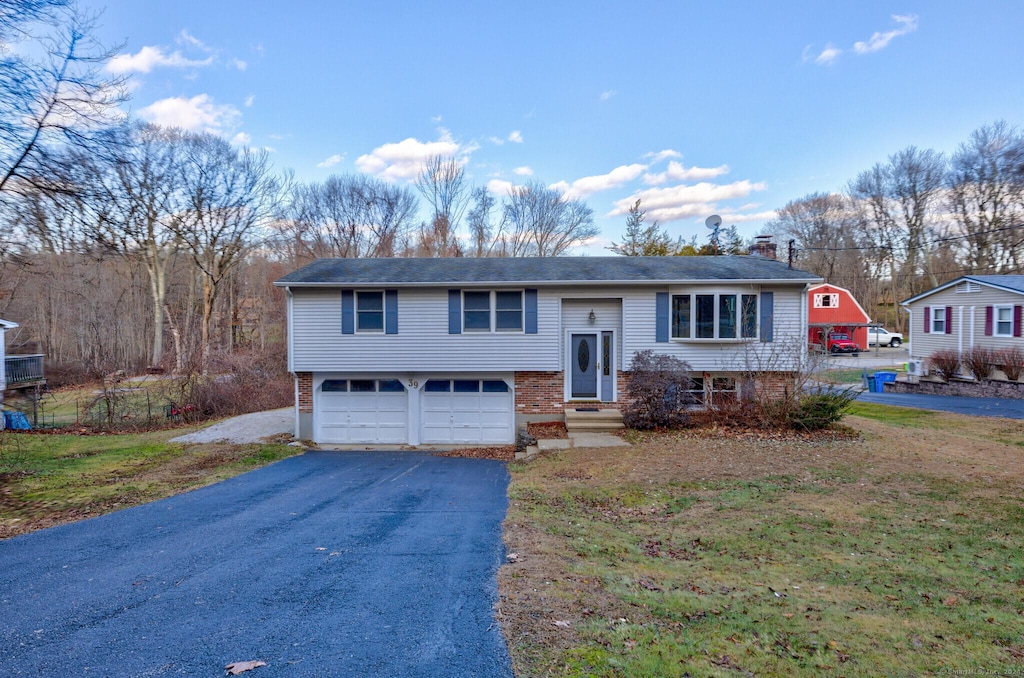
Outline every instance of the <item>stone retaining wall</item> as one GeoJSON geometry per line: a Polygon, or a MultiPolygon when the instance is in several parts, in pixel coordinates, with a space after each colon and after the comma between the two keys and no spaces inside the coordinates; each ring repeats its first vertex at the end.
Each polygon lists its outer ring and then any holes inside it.
{"type": "Polygon", "coordinates": [[[925,380],[915,383],[903,381],[884,383],[885,392],[933,394],[940,395],[974,397],[986,397],[1024,399],[1024,383],[992,380],[984,380],[980,382],[953,379],[950,383],[925,380]]]}

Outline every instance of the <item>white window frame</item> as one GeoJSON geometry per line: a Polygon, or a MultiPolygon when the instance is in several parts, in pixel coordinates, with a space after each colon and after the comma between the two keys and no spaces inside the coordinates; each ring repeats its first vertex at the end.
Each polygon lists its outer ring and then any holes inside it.
{"type": "Polygon", "coordinates": [[[1014,320],[1014,305],[993,305],[993,336],[998,337],[1012,338],[1014,336],[1013,332],[1014,320]],[[1008,321],[1001,321],[1009,325],[1007,332],[999,332],[1000,319],[999,321],[999,312],[1006,309],[1009,313],[1008,321]]]}
{"type": "Polygon", "coordinates": [[[934,306],[930,308],[931,317],[929,320],[930,333],[935,334],[946,334],[946,306],[934,306]],[[938,329],[939,323],[941,323],[941,329],[938,329]]]}
{"type": "Polygon", "coordinates": [[[670,340],[680,342],[734,342],[755,341],[759,338],[760,322],[760,293],[753,291],[698,291],[692,290],[683,292],[671,292],[669,302],[669,324],[670,340]],[[697,312],[696,296],[713,296],[713,317],[714,337],[696,337],[697,322],[696,318],[697,312]],[[720,311],[721,305],[720,299],[724,296],[736,297],[736,336],[723,338],[719,336],[721,325],[720,311]],[[676,324],[673,317],[674,301],[676,297],[690,297],[689,337],[675,335],[676,324]],[[753,336],[743,336],[743,296],[754,296],[754,311],[753,336]]]}
{"type": "Polygon", "coordinates": [[[813,301],[814,308],[838,308],[839,304],[839,297],[838,293],[815,293],[813,301]],[[824,301],[828,299],[829,303],[827,305],[824,301]]]}
{"type": "MultiPolygon", "coordinates": [[[[386,314],[387,296],[383,290],[355,290],[355,297],[353,302],[355,319],[355,332],[361,334],[385,334],[387,319],[386,314]],[[381,307],[380,313],[381,319],[381,327],[378,329],[365,329],[360,327],[360,315],[359,300],[361,295],[380,295],[381,307]]],[[[376,312],[375,310],[371,311],[368,310],[363,313],[376,312]]]]}
{"type": "Polygon", "coordinates": [[[464,289],[462,292],[462,332],[467,333],[473,333],[477,334],[488,333],[511,334],[525,334],[525,290],[519,289],[480,290],[464,289]],[[489,328],[466,328],[466,297],[466,293],[487,293],[489,300],[488,310],[489,328]],[[519,328],[497,328],[497,293],[515,293],[519,295],[519,328]]]}

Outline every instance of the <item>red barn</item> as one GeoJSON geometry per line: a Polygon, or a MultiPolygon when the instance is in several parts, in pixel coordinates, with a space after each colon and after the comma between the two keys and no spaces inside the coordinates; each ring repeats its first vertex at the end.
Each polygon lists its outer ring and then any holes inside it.
{"type": "Polygon", "coordinates": [[[824,337],[832,333],[844,334],[862,350],[867,350],[868,346],[867,325],[870,321],[869,316],[849,291],[841,287],[825,283],[810,287],[808,291],[808,315],[809,343],[825,346],[824,337]]]}

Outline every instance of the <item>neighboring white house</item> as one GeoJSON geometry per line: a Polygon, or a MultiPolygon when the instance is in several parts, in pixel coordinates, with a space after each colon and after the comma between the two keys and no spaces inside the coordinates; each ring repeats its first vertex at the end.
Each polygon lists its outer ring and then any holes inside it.
{"type": "Polygon", "coordinates": [[[559,420],[567,407],[615,407],[628,401],[628,367],[634,354],[647,349],[689,362],[702,398],[737,397],[739,372],[758,365],[786,379],[803,364],[807,341],[806,289],[822,279],[763,256],[707,256],[703,257],[621,257],[394,259],[318,259],[275,282],[287,292],[289,370],[296,376],[296,437],[322,443],[432,444],[506,444],[514,442],[517,426],[528,421],[559,420]]]}
{"type": "Polygon", "coordinates": [[[938,350],[950,350],[962,353],[977,345],[996,350],[1014,347],[1024,348],[1022,336],[1022,317],[1024,313],[1024,275],[973,275],[962,277],[902,301],[901,305],[909,314],[909,349],[911,358],[926,360],[938,350]]]}

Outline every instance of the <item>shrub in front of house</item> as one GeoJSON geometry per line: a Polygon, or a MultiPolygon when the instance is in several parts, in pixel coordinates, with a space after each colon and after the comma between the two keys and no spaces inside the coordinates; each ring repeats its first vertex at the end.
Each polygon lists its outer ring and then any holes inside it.
{"type": "Polygon", "coordinates": [[[1009,381],[1016,382],[1024,372],[1024,352],[1019,348],[1015,346],[995,352],[994,361],[1001,366],[1002,370],[1009,381]]]}
{"type": "Polygon", "coordinates": [[[964,352],[961,357],[962,362],[973,374],[975,379],[979,381],[990,378],[992,372],[995,367],[995,352],[983,346],[975,346],[969,350],[964,352]]]}
{"type": "Polygon", "coordinates": [[[851,389],[810,394],[803,395],[798,401],[797,406],[789,415],[789,428],[806,431],[826,429],[840,422],[856,396],[855,392],[851,389]]]}
{"type": "Polygon", "coordinates": [[[945,381],[949,381],[954,376],[958,373],[961,360],[960,354],[956,351],[947,349],[943,349],[934,352],[929,358],[929,363],[936,374],[945,381]]]}
{"type": "Polygon", "coordinates": [[[694,403],[690,393],[693,385],[688,364],[674,357],[658,354],[648,350],[635,353],[630,365],[630,401],[623,413],[623,422],[630,428],[646,430],[681,426],[688,423],[687,406],[694,403]]]}

